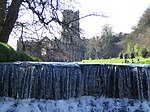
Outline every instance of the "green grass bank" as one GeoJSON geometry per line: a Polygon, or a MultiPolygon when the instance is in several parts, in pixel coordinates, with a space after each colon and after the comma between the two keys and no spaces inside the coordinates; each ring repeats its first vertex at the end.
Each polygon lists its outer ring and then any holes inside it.
{"type": "Polygon", "coordinates": [[[8,62],[23,61],[41,61],[39,59],[35,57],[25,53],[24,52],[16,51],[10,46],[4,43],[0,42],[0,62],[8,62]]]}
{"type": "MultiPolygon", "coordinates": [[[[120,63],[125,63],[125,60],[124,59],[116,58],[111,58],[109,59],[104,59],[90,60],[83,60],[80,62],[85,63],[102,63],[107,64],[120,63]]],[[[150,64],[150,56],[149,58],[137,57],[133,59],[127,59],[128,63],[131,64],[150,64]]]]}

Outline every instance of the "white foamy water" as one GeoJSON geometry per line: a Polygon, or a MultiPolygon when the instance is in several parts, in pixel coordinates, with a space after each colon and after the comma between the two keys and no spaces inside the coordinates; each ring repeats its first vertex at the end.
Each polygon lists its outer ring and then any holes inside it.
{"type": "Polygon", "coordinates": [[[150,112],[150,102],[148,101],[142,101],[144,102],[126,99],[116,99],[101,97],[98,98],[90,96],[84,96],[79,98],[66,100],[52,100],[34,99],[30,99],[16,100],[12,98],[5,97],[1,97],[0,100],[0,112],[150,112]]]}

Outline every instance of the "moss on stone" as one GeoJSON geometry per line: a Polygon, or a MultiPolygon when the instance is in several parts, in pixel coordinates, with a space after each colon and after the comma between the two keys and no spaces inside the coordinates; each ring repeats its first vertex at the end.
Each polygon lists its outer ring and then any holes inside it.
{"type": "Polygon", "coordinates": [[[4,43],[0,42],[0,62],[7,62],[22,61],[41,61],[35,57],[32,56],[22,52],[16,51],[10,46],[4,43]]]}

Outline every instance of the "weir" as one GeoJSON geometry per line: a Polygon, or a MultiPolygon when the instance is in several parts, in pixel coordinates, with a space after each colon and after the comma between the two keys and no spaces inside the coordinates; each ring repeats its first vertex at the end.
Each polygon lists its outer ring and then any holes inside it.
{"type": "Polygon", "coordinates": [[[125,98],[143,100],[150,100],[150,65],[127,65],[119,64],[121,65],[113,64],[84,64],[66,63],[62,63],[40,62],[41,63],[35,62],[15,62],[11,63],[0,63],[0,96],[11,97],[19,99],[33,98],[44,99],[54,99],[52,100],[65,99],[74,98],[87,95],[98,97],[103,95],[104,96],[112,98],[125,98]]]}

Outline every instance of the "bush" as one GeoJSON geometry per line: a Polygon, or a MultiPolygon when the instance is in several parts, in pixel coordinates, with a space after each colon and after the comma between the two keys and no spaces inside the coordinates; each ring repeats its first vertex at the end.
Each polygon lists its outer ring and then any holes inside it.
{"type": "Polygon", "coordinates": [[[121,59],[123,59],[123,54],[121,52],[119,55],[120,60],[121,59]]]}
{"type": "Polygon", "coordinates": [[[135,58],[135,55],[132,51],[130,54],[130,58],[132,59],[135,58]]]}
{"type": "Polygon", "coordinates": [[[125,53],[123,57],[125,58],[123,59],[128,59],[128,57],[129,57],[127,53],[125,53]]]}
{"type": "Polygon", "coordinates": [[[146,48],[144,48],[141,52],[142,57],[145,58],[148,56],[148,52],[146,48]]]}
{"type": "Polygon", "coordinates": [[[16,51],[10,46],[4,43],[0,42],[0,62],[7,62],[22,61],[41,61],[35,57],[29,55],[25,53],[16,51]]]}

